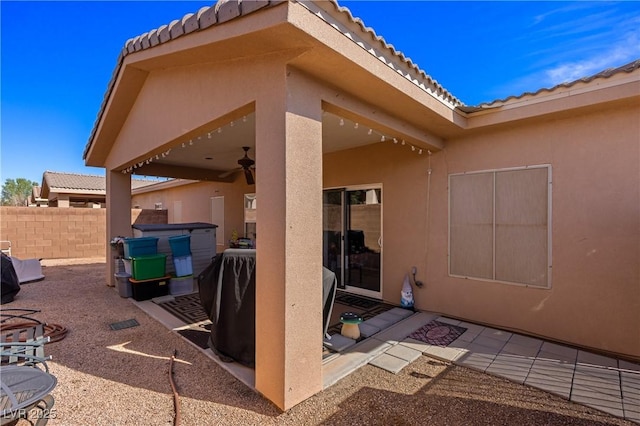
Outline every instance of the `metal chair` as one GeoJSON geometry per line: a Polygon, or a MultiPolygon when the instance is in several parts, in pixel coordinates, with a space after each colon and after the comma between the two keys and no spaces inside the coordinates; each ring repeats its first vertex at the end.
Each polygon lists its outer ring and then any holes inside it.
{"type": "Polygon", "coordinates": [[[37,325],[12,330],[0,335],[0,365],[16,364],[40,368],[47,372],[49,371],[46,361],[50,360],[52,356],[45,356],[44,349],[44,345],[50,341],[50,337],[45,337],[44,328],[44,324],[36,324],[37,325]]]}
{"type": "Polygon", "coordinates": [[[51,356],[46,356],[44,346],[51,341],[51,337],[47,335],[46,330],[47,325],[36,319],[30,316],[39,312],[39,310],[16,308],[3,309],[0,313],[0,365],[23,365],[40,368],[48,373],[48,366],[46,362],[51,359],[51,356]]]}
{"type": "Polygon", "coordinates": [[[50,394],[57,384],[57,379],[52,375],[39,369],[25,366],[11,366],[0,367],[0,425],[14,425],[21,419],[26,419],[36,426],[44,426],[50,418],[56,417],[53,410],[54,398],[50,394]],[[30,420],[35,418],[35,424],[30,420]]]}

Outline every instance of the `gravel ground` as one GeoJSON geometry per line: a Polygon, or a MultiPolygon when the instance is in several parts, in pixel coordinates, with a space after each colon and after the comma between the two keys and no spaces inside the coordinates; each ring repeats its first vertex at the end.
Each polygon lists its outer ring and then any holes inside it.
{"type": "Polygon", "coordinates": [[[446,364],[424,356],[396,375],[372,366],[365,366],[326,390],[283,413],[272,404],[240,382],[178,335],[168,330],[104,284],[105,263],[95,259],[83,260],[43,261],[45,280],[24,285],[14,301],[2,308],[31,308],[43,310],[36,317],[43,321],[64,326],[70,331],[65,339],[46,345],[46,351],[54,357],[48,364],[59,382],[53,393],[56,401],[50,425],[172,425],[174,420],[173,399],[168,375],[170,358],[176,349],[179,358],[174,365],[174,377],[180,396],[180,420],[182,425],[633,425],[628,422],[526,386],[464,368],[446,364]],[[111,332],[108,324],[133,318],[139,322],[140,326],[111,332]]]}

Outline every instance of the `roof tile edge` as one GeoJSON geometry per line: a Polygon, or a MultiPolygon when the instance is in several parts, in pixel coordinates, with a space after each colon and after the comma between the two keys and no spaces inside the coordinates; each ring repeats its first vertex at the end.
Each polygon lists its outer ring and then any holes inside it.
{"type": "MultiPolygon", "coordinates": [[[[373,43],[377,43],[381,52],[386,51],[390,53],[392,58],[396,58],[401,62],[398,64],[386,61],[384,57],[379,56],[370,50],[361,45],[364,49],[391,68],[431,95],[438,98],[454,107],[464,105],[464,103],[454,96],[423,70],[402,52],[398,50],[391,44],[387,43],[385,39],[374,31],[371,27],[367,27],[361,19],[354,17],[350,10],[346,7],[340,6],[336,0],[331,0],[319,2],[314,1],[296,0],[300,3],[308,7],[308,3],[316,3],[331,4],[336,12],[342,14],[352,23],[358,26],[362,35],[368,35],[373,43]],[[400,69],[400,67],[405,68],[405,70],[400,69]]],[[[346,34],[344,34],[357,44],[360,44],[346,34]]]]}
{"type": "Polygon", "coordinates": [[[525,92],[519,95],[514,95],[501,99],[494,100],[486,103],[482,103],[475,108],[480,109],[484,109],[501,106],[512,102],[521,100],[527,97],[533,97],[545,93],[550,94],[561,88],[570,88],[580,83],[589,83],[598,79],[607,79],[615,75],[623,73],[631,73],[639,69],[640,69],[640,58],[618,67],[609,68],[592,75],[568,82],[558,84],[549,88],[542,88],[534,92],[525,92]]]}
{"type": "MultiPolygon", "coordinates": [[[[215,6],[204,6],[196,14],[190,13],[177,20],[126,41],[124,46],[119,55],[111,79],[107,85],[106,91],[87,143],[84,149],[82,158],[86,159],[95,137],[98,126],[109,98],[115,85],[116,80],[125,58],[130,54],[165,43],[190,33],[203,30],[213,25],[231,20],[231,19],[257,11],[263,8],[279,4],[287,0],[252,0],[248,2],[253,5],[241,7],[242,0],[232,0],[228,2],[218,1],[215,6]],[[219,10],[225,3],[237,3],[238,15],[220,20],[219,10]]],[[[225,7],[221,12],[225,15],[225,7]]]]}

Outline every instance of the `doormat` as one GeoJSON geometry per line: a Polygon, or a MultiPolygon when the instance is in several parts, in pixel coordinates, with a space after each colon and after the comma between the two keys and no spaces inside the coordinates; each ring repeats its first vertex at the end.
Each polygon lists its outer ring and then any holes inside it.
{"type": "Polygon", "coordinates": [[[454,341],[467,330],[466,328],[440,322],[434,320],[411,333],[408,337],[436,346],[446,347],[447,346],[454,341]]]}
{"type": "Polygon", "coordinates": [[[161,307],[182,321],[186,324],[191,324],[205,321],[209,319],[200,302],[199,293],[194,293],[185,295],[175,296],[173,300],[156,304],[161,307]]]}
{"type": "Polygon", "coordinates": [[[363,309],[368,309],[379,305],[382,301],[377,300],[354,295],[346,293],[339,291],[336,292],[335,301],[336,303],[340,303],[345,305],[357,307],[363,309]]]}
{"type": "Polygon", "coordinates": [[[139,326],[139,324],[136,319],[130,319],[128,320],[122,321],[114,323],[109,324],[111,330],[117,330],[139,326]]]}
{"type": "Polygon", "coordinates": [[[180,335],[193,343],[199,347],[203,349],[209,349],[209,339],[212,323],[207,324],[203,324],[195,328],[183,329],[177,331],[180,335]]]}

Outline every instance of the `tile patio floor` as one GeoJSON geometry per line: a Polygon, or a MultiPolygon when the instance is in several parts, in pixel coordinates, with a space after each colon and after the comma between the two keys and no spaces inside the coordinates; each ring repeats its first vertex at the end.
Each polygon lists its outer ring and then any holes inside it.
{"type": "MultiPolygon", "coordinates": [[[[640,423],[640,364],[608,357],[571,347],[475,324],[459,321],[433,314],[420,312],[349,349],[354,355],[348,353],[325,365],[325,371],[330,372],[342,365],[369,364],[397,373],[422,354],[458,365],[470,368],[543,390],[577,403],[591,407],[621,418],[640,423]],[[468,328],[459,338],[446,347],[434,346],[405,336],[433,320],[468,328]],[[357,362],[356,357],[364,358],[357,362]]],[[[325,387],[332,380],[333,374],[325,375],[325,387]]]]}
{"type": "MultiPolygon", "coordinates": [[[[455,320],[426,312],[418,312],[350,347],[338,355],[327,358],[323,364],[324,389],[368,363],[396,374],[422,355],[470,368],[543,390],[580,404],[588,406],[621,418],[640,423],[640,364],[625,361],[546,341],[475,324],[455,320]],[[446,347],[434,346],[407,337],[410,333],[433,320],[467,328],[459,338],[446,347]]],[[[134,302],[136,305],[173,331],[190,327],[151,301],[134,302]]],[[[223,363],[208,349],[201,351],[248,386],[255,389],[255,376],[253,370],[234,363],[223,363]]]]}

